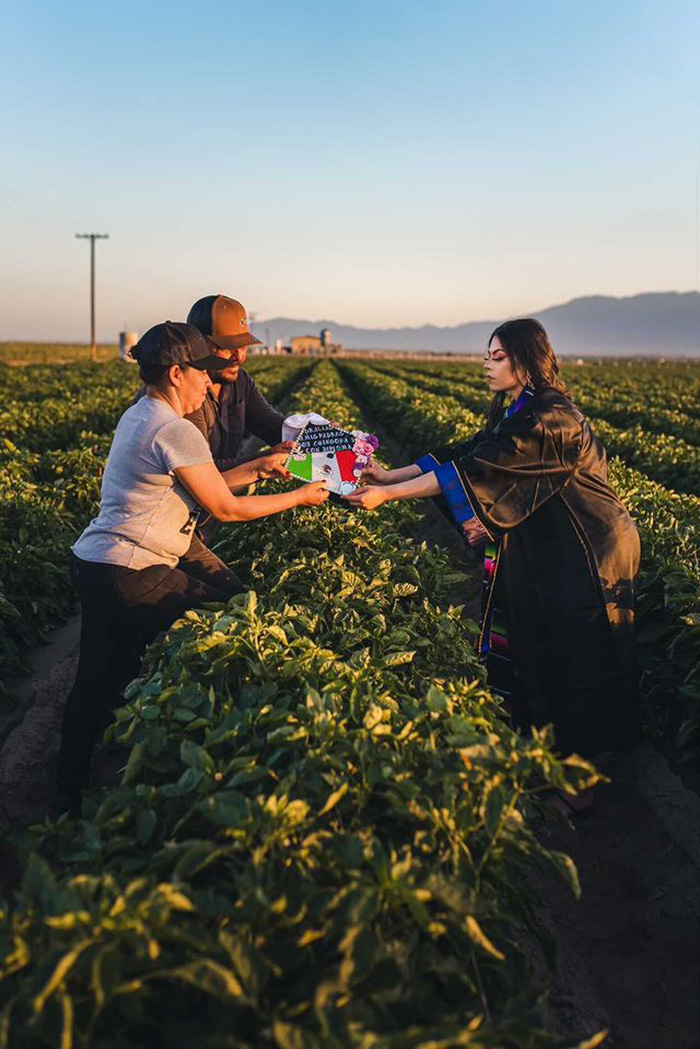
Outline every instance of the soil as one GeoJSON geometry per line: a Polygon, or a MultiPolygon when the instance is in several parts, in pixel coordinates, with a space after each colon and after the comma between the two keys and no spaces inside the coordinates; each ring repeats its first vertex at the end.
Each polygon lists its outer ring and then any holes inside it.
{"type": "MultiPolygon", "coordinates": [[[[571,854],[578,868],[583,891],[581,902],[574,902],[568,889],[553,872],[538,874],[534,883],[542,901],[536,916],[539,927],[548,931],[556,944],[556,963],[553,977],[537,944],[538,932],[533,929],[528,951],[538,976],[552,985],[543,1016],[546,1026],[579,1040],[607,1027],[609,1049],[700,1049],[700,839],[700,797],[685,788],[661,756],[648,744],[618,760],[611,773],[612,783],[598,787],[593,807],[572,824],[543,821],[537,827],[543,844],[571,854]]],[[[41,820],[51,800],[62,709],[73,679],[77,658],[79,619],[75,617],[36,655],[34,676],[17,687],[13,706],[0,709],[0,831],[41,820]]],[[[470,579],[454,591],[453,603],[465,604],[470,617],[478,617],[479,570],[477,561],[436,508],[428,506],[415,537],[447,547],[470,579]]],[[[0,838],[0,882],[5,893],[19,873],[11,846],[0,838]]],[[[97,775],[102,782],[115,778],[122,761],[109,753],[98,762],[97,775]]]]}
{"type": "Polygon", "coordinates": [[[63,706],[74,679],[78,655],[80,617],[76,616],[56,633],[49,644],[35,653],[33,675],[14,689],[14,712],[8,704],[3,708],[5,735],[0,752],[0,829],[4,831],[9,826],[41,819],[53,796],[53,780],[60,736],[60,726],[63,706]]]}
{"type": "Polygon", "coordinates": [[[697,828],[700,824],[700,798],[683,787],[679,779],[658,764],[656,753],[644,746],[632,755],[618,760],[610,784],[598,787],[593,807],[568,827],[551,822],[538,831],[544,845],[570,854],[577,866],[582,888],[581,902],[574,902],[566,886],[554,876],[542,876],[539,887],[544,902],[536,916],[554,936],[557,947],[555,977],[546,1013],[553,1028],[583,1039],[606,1027],[610,1033],[604,1044],[616,1049],[696,1049],[700,1044],[700,894],[697,828]],[[672,803],[668,811],[655,798],[672,803]]]}

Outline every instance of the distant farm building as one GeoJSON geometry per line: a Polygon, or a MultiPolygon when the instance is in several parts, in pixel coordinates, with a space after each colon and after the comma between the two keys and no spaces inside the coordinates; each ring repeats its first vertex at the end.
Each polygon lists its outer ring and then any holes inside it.
{"type": "Polygon", "coordinates": [[[318,336],[310,335],[297,336],[292,338],[289,346],[284,349],[293,355],[312,356],[327,356],[342,352],[344,346],[339,343],[333,343],[331,339],[331,333],[329,329],[323,328],[318,336]]]}

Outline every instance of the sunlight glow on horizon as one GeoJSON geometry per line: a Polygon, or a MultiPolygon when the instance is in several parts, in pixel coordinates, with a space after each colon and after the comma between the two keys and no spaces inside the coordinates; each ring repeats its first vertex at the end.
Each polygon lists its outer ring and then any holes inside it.
{"type": "Polygon", "coordinates": [[[0,219],[3,229],[1,339],[85,339],[89,249],[73,235],[84,230],[107,231],[111,238],[97,246],[98,338],[111,342],[122,327],[141,331],[165,317],[182,318],[195,298],[218,291],[236,296],[260,318],[326,319],[362,327],[451,325],[533,312],[580,297],[696,289],[698,249],[698,87],[697,45],[700,17],[695,3],[674,0],[664,9],[624,0],[612,10],[599,0],[583,7],[536,0],[526,9],[510,0],[489,5],[442,0],[428,9],[413,0],[283,4],[275,0],[255,12],[241,2],[205,1],[194,17],[188,5],[125,1],[117,11],[77,0],[69,19],[46,0],[31,0],[21,9],[8,10],[0,55],[0,83],[9,102],[0,116],[7,152],[0,179],[0,219]]]}

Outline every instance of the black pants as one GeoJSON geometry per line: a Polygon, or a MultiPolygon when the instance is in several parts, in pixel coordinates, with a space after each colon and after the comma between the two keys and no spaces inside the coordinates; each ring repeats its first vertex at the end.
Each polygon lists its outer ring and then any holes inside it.
{"type": "Polygon", "coordinates": [[[58,791],[76,792],[88,785],[92,752],[100,731],[119,702],[122,690],[139,672],[141,658],[147,645],[187,610],[210,601],[225,601],[244,589],[238,576],[198,540],[175,569],[163,564],[140,570],[82,560],[71,554],[71,577],[80,596],[82,613],[79,662],[75,681],[64,710],[58,766],[58,791]]]}
{"type": "Polygon", "coordinates": [[[190,547],[180,560],[178,567],[184,571],[194,575],[198,578],[205,579],[200,573],[202,566],[207,566],[213,576],[216,575],[217,566],[222,566],[223,562],[209,548],[215,537],[219,523],[214,518],[209,518],[203,526],[198,526],[192,536],[190,547]]]}

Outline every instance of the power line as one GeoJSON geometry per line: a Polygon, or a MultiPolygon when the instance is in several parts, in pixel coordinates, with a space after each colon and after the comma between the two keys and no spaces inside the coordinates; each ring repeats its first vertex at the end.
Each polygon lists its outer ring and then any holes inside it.
{"type": "Polygon", "coordinates": [[[96,362],[97,356],[95,328],[95,241],[99,239],[108,239],[110,234],[88,233],[74,235],[79,239],[90,239],[90,304],[91,326],[91,359],[96,362]]]}

